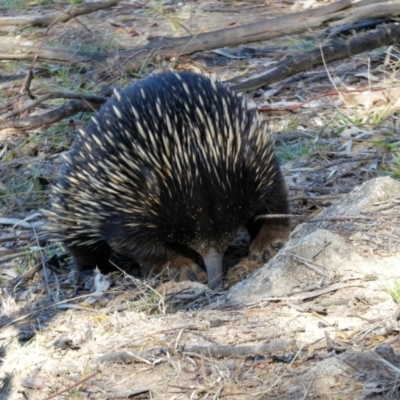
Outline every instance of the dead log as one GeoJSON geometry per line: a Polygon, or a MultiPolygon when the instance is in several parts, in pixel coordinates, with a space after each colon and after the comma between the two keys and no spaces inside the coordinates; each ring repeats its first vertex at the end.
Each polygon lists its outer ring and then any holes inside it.
{"type": "Polygon", "coordinates": [[[64,11],[56,12],[43,15],[27,15],[15,17],[6,17],[0,18],[0,26],[16,26],[20,28],[32,26],[46,27],[58,22],[64,23],[78,16],[92,13],[104,9],[110,8],[118,4],[122,0],[108,0],[101,3],[88,3],[75,6],[64,11]]]}
{"type": "Polygon", "coordinates": [[[24,118],[3,120],[0,117],[0,129],[10,129],[10,128],[23,130],[30,129],[34,129],[51,125],[61,120],[72,116],[80,112],[97,110],[104,102],[100,102],[83,100],[72,100],[59,107],[44,113],[24,118]]]}
{"type": "Polygon", "coordinates": [[[298,56],[289,57],[276,65],[270,70],[253,78],[248,79],[232,86],[235,91],[244,92],[254,91],[264,86],[291,76],[297,73],[325,63],[349,57],[381,47],[391,45],[399,42],[400,38],[400,26],[393,24],[388,24],[373,32],[369,33],[363,35],[347,41],[342,41],[338,39],[334,39],[327,45],[310,51],[298,56]]]}
{"type": "Polygon", "coordinates": [[[338,20],[331,23],[330,24],[332,27],[344,25],[351,24],[363,19],[377,18],[393,16],[398,16],[400,13],[400,2],[397,1],[393,2],[375,2],[371,4],[360,6],[359,3],[355,3],[359,5],[336,13],[336,17],[338,20]]]}

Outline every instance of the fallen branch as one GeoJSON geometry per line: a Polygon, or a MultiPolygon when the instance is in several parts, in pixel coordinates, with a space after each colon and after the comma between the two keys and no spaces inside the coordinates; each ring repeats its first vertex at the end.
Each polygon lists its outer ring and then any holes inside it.
{"type": "Polygon", "coordinates": [[[341,11],[335,14],[338,21],[336,21],[329,24],[333,27],[351,24],[366,18],[370,19],[374,18],[378,18],[392,16],[398,16],[400,12],[400,4],[397,0],[392,2],[375,2],[371,4],[362,6],[358,6],[350,8],[346,10],[341,11]]]}
{"type": "Polygon", "coordinates": [[[52,110],[41,114],[19,119],[13,120],[0,121],[0,129],[12,128],[17,129],[36,129],[56,123],[65,118],[71,117],[79,112],[92,111],[99,109],[103,102],[88,101],[82,100],[71,100],[63,105],[52,110]]]}
{"type": "Polygon", "coordinates": [[[400,38],[400,26],[394,24],[390,24],[375,31],[347,41],[341,41],[337,39],[332,40],[331,43],[321,48],[315,49],[298,56],[289,57],[279,63],[271,70],[242,82],[232,86],[233,90],[243,92],[247,92],[256,90],[264,86],[283,79],[310,68],[318,66],[328,62],[349,57],[381,47],[398,43],[400,38]]]}
{"type": "Polygon", "coordinates": [[[17,109],[4,114],[0,118],[4,120],[15,117],[25,112],[30,110],[35,107],[44,102],[51,99],[76,99],[89,101],[93,101],[97,103],[101,104],[105,103],[107,99],[106,97],[88,94],[82,94],[71,92],[50,92],[46,94],[39,97],[32,101],[25,104],[17,109]]]}
{"type": "Polygon", "coordinates": [[[64,11],[56,12],[45,15],[39,15],[27,16],[29,15],[14,17],[6,17],[0,18],[0,26],[8,26],[12,25],[21,28],[28,26],[38,26],[43,27],[51,25],[58,22],[64,23],[78,16],[92,13],[101,10],[110,8],[118,4],[122,0],[108,0],[101,3],[87,3],[70,8],[64,11]]]}
{"type": "Polygon", "coordinates": [[[77,66],[87,66],[87,63],[94,61],[103,61],[112,56],[106,52],[84,52],[55,48],[46,48],[37,46],[15,45],[17,44],[9,45],[2,43],[0,45],[0,60],[15,60],[22,61],[24,60],[31,61],[36,57],[38,60],[56,63],[66,64],[70,63],[77,66]]]}

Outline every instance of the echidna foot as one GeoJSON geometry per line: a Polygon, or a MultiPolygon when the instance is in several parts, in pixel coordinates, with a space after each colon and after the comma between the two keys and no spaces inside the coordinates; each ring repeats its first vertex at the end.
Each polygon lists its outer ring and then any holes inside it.
{"type": "Polygon", "coordinates": [[[197,264],[191,259],[183,256],[178,256],[166,265],[163,269],[162,274],[170,279],[178,282],[183,281],[190,281],[207,282],[207,275],[206,271],[197,264]]]}
{"type": "Polygon", "coordinates": [[[227,270],[226,278],[224,288],[227,289],[231,287],[239,282],[243,280],[251,273],[255,271],[261,267],[260,263],[246,259],[241,259],[236,265],[232,267],[227,270]]]}
{"type": "Polygon", "coordinates": [[[252,242],[250,246],[248,259],[260,263],[265,263],[275,256],[278,251],[283,247],[289,236],[290,231],[287,227],[277,226],[270,226],[266,224],[263,226],[258,234],[252,242]]]}

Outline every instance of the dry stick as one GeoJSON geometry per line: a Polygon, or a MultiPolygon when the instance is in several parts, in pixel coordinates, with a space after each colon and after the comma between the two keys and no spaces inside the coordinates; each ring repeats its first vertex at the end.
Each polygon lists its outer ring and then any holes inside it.
{"type": "Polygon", "coordinates": [[[100,108],[104,101],[99,102],[80,100],[72,100],[59,107],[45,113],[15,120],[0,121],[0,129],[12,128],[17,129],[35,129],[55,123],[61,120],[72,116],[80,112],[87,111],[94,111],[100,108]]]}
{"type": "MultiPolygon", "coordinates": [[[[101,382],[95,380],[91,380],[86,382],[87,386],[93,386],[101,388],[107,399],[120,398],[130,398],[130,397],[150,390],[150,388],[139,388],[128,390],[123,390],[116,388],[111,387],[101,382]]],[[[65,378],[71,380],[75,382],[80,381],[70,376],[62,376],[65,378]]]]}
{"type": "Polygon", "coordinates": [[[64,23],[78,16],[92,13],[101,10],[113,7],[118,4],[121,0],[109,0],[102,3],[88,3],[76,6],[71,9],[64,11],[51,13],[46,15],[38,16],[30,16],[8,17],[0,18],[0,26],[4,26],[11,25],[20,27],[33,26],[39,26],[43,27],[52,25],[55,21],[64,23]]]}
{"type": "MultiPolygon", "coordinates": [[[[263,302],[267,302],[272,301],[276,302],[279,301],[291,301],[295,300],[302,301],[314,298],[332,292],[336,291],[343,288],[354,287],[363,287],[363,284],[352,283],[348,284],[344,283],[338,283],[340,284],[335,284],[324,288],[306,292],[296,293],[289,293],[287,297],[266,297],[262,299],[263,302]]],[[[250,307],[252,304],[239,303],[241,304],[232,304],[232,306],[241,306],[241,307],[245,306],[250,307]]]]}
{"type": "MultiPolygon", "coordinates": [[[[93,379],[93,380],[88,381],[85,383],[89,386],[94,386],[98,387],[104,391],[105,392],[110,392],[115,393],[120,391],[120,389],[108,386],[109,385],[102,383],[104,382],[97,381],[93,379]]],[[[63,378],[70,380],[74,382],[78,382],[80,380],[68,375],[62,375],[63,378]]]]}
{"type": "Polygon", "coordinates": [[[25,104],[19,108],[10,112],[4,114],[0,116],[0,119],[4,121],[9,118],[12,118],[21,114],[31,109],[48,100],[53,99],[74,99],[92,101],[97,102],[100,104],[104,103],[108,100],[106,97],[89,94],[83,94],[71,92],[50,92],[43,95],[30,102],[25,104]]]}
{"type": "MultiPolygon", "coordinates": [[[[146,392],[150,392],[150,388],[144,387],[146,388],[133,389],[127,390],[123,390],[116,392],[107,392],[106,394],[106,398],[109,399],[117,399],[130,398],[139,394],[146,392]]],[[[149,397],[152,398],[154,397],[149,397]]]]}
{"type": "Polygon", "coordinates": [[[306,200],[320,201],[327,200],[339,199],[342,197],[339,195],[322,195],[318,196],[302,195],[299,195],[295,196],[289,196],[289,201],[306,200]]]}
{"type": "Polygon", "coordinates": [[[288,351],[288,348],[293,346],[296,342],[293,340],[276,340],[270,343],[264,343],[256,345],[242,346],[216,345],[184,345],[180,348],[180,352],[187,352],[200,353],[209,356],[218,357],[247,356],[265,353],[282,352],[288,351]]]}
{"type": "Polygon", "coordinates": [[[41,270],[43,264],[39,263],[27,271],[23,273],[17,277],[11,282],[10,283],[8,287],[12,290],[16,289],[17,285],[23,281],[24,280],[26,280],[30,278],[35,274],[41,270]]]}
{"type": "Polygon", "coordinates": [[[315,186],[305,187],[297,185],[289,185],[289,190],[308,192],[313,192],[323,194],[330,194],[335,193],[333,194],[342,193],[347,193],[354,189],[354,185],[353,187],[348,186],[338,187],[330,187],[332,188],[324,187],[319,187],[315,186]]]}
{"type": "Polygon", "coordinates": [[[30,236],[14,236],[10,237],[4,237],[0,238],[0,243],[7,242],[13,242],[18,240],[21,241],[27,240],[31,240],[33,238],[30,236]]]}
{"type": "Polygon", "coordinates": [[[151,365],[153,363],[147,359],[151,356],[151,352],[157,349],[153,349],[147,350],[141,352],[127,351],[116,352],[108,353],[97,358],[96,361],[97,364],[100,364],[108,362],[122,362],[126,363],[141,362],[151,365]]]}
{"type": "Polygon", "coordinates": [[[300,293],[295,293],[289,297],[283,298],[267,298],[262,300],[273,300],[271,301],[278,300],[306,300],[320,296],[343,288],[354,287],[362,287],[363,285],[355,283],[348,283],[350,284],[342,283],[343,284],[339,283],[340,284],[335,284],[322,289],[320,289],[312,291],[300,293]]]}
{"type": "Polygon", "coordinates": [[[323,133],[318,132],[314,131],[310,131],[306,132],[302,131],[286,131],[288,132],[280,133],[273,133],[272,136],[273,136],[273,140],[277,143],[284,143],[289,141],[293,141],[301,139],[313,139],[317,136],[322,137],[329,137],[330,133],[329,132],[323,133]]]}
{"type": "Polygon", "coordinates": [[[26,256],[26,251],[24,251],[16,250],[20,252],[18,252],[14,254],[10,255],[6,255],[2,256],[1,255],[0,253],[0,264],[5,263],[14,259],[18,257],[26,256]]]}
{"type": "Polygon", "coordinates": [[[43,225],[43,221],[30,222],[26,219],[20,220],[22,219],[12,218],[0,218],[0,224],[3,225],[13,225],[13,228],[18,227],[22,228],[31,229],[34,227],[39,227],[43,225]]]}
{"type": "MultiPolygon", "coordinates": [[[[263,400],[269,397],[268,394],[272,389],[278,385],[278,384],[287,374],[286,370],[280,373],[280,374],[273,382],[269,384],[269,387],[261,392],[251,394],[252,398],[253,397],[257,396],[256,400],[263,400]]],[[[293,365],[293,364],[298,358],[300,353],[302,352],[304,345],[301,345],[289,365],[289,367],[293,365]]]]}
{"type": "Polygon", "coordinates": [[[150,55],[158,55],[167,58],[177,54],[198,52],[228,46],[235,46],[300,32],[319,26],[323,23],[331,20],[331,15],[346,8],[351,7],[351,2],[347,0],[341,0],[335,3],[313,9],[264,20],[254,23],[232,28],[225,29],[177,38],[164,38],[150,42],[146,46],[116,53],[94,53],[76,52],[59,49],[38,48],[31,46],[0,45],[0,59],[8,59],[29,60],[36,56],[40,60],[64,63],[83,66],[92,61],[103,62],[108,58],[120,58],[130,57],[136,52],[135,56],[130,60],[129,67],[133,69],[141,69],[145,63],[151,62],[150,55]]]}
{"type": "MultiPolygon", "coordinates": [[[[58,306],[62,304],[63,304],[76,300],[87,298],[93,295],[92,293],[82,295],[73,297],[73,298],[68,299],[56,302],[47,306],[41,308],[28,313],[20,317],[18,317],[14,319],[7,323],[0,324],[0,328],[4,327],[5,326],[10,326],[31,316],[41,312],[58,306]]],[[[110,292],[107,291],[102,294],[106,294],[110,292]]],[[[119,293],[114,291],[113,293],[119,293]]]]}
{"type": "Polygon", "coordinates": [[[23,253],[29,250],[29,247],[18,247],[18,249],[14,248],[15,249],[0,249],[0,259],[5,256],[12,255],[20,254],[21,252],[23,253]]]}
{"type": "MultiPolygon", "coordinates": [[[[339,95],[339,96],[343,93],[349,94],[365,92],[365,88],[355,89],[350,90],[345,88],[341,88],[340,91],[335,87],[335,89],[330,90],[322,94],[315,96],[304,101],[299,103],[286,106],[281,106],[277,107],[271,106],[263,106],[255,108],[258,111],[273,111],[288,110],[293,111],[298,109],[302,107],[308,103],[318,100],[322,98],[335,96],[339,95]]],[[[373,88],[369,87],[367,92],[381,92],[386,90],[382,87],[375,87],[373,88]]],[[[333,81],[328,71],[324,75],[329,77],[330,81],[333,82],[333,81]]],[[[325,64],[325,69],[327,69],[325,64]]]]}
{"type": "Polygon", "coordinates": [[[327,222],[336,221],[359,220],[370,220],[372,221],[387,218],[393,219],[397,214],[386,215],[366,216],[359,216],[355,215],[341,216],[329,217],[317,219],[312,219],[308,216],[301,215],[295,214],[270,214],[266,215],[260,215],[255,218],[258,219],[277,219],[275,218],[283,219],[294,218],[299,219],[303,222],[308,223],[327,222]]]}
{"type": "Polygon", "coordinates": [[[324,331],[326,342],[327,351],[329,352],[333,350],[335,350],[341,352],[342,352],[349,349],[351,346],[348,345],[344,346],[337,344],[331,339],[327,331],[324,331]]]}
{"type": "MultiPolygon", "coordinates": [[[[305,53],[299,56],[288,57],[272,69],[263,74],[232,86],[233,90],[238,91],[246,92],[255,90],[261,87],[286,78],[306,69],[321,65],[323,64],[323,59],[328,62],[341,59],[372,50],[376,48],[393,44],[398,43],[400,39],[400,26],[393,24],[389,24],[372,33],[368,33],[345,42],[334,39],[327,45],[305,53]]],[[[400,11],[400,3],[399,6],[399,13],[400,11]]]]}
{"type": "Polygon", "coordinates": [[[314,173],[331,167],[337,165],[347,163],[358,162],[374,160],[380,157],[376,154],[371,154],[371,155],[355,157],[351,157],[350,159],[346,160],[342,159],[336,160],[321,167],[315,169],[311,171],[310,172],[314,173]]]}
{"type": "Polygon", "coordinates": [[[92,378],[100,372],[98,371],[94,373],[85,378],[62,390],[44,399],[45,400],[50,400],[68,391],[85,382],[92,378]]]}
{"type": "MultiPolygon", "coordinates": [[[[320,139],[325,138],[329,139],[332,135],[330,131],[325,128],[330,124],[328,124],[318,131],[288,131],[283,133],[281,132],[273,133],[272,136],[275,143],[283,143],[291,141],[295,141],[301,139],[310,139],[314,140],[316,136],[320,139]]],[[[260,107],[255,110],[261,110],[264,108],[260,107]]]]}
{"type": "Polygon", "coordinates": [[[349,23],[349,25],[366,18],[370,19],[373,18],[378,18],[390,16],[398,16],[400,9],[400,5],[398,1],[384,2],[377,4],[375,4],[379,2],[375,1],[373,3],[365,5],[361,7],[355,7],[336,13],[336,17],[339,21],[330,23],[332,27],[345,25],[349,23]]]}
{"type": "Polygon", "coordinates": [[[327,278],[331,279],[332,278],[328,274],[321,270],[322,267],[316,265],[311,262],[312,261],[308,259],[300,256],[296,254],[292,253],[288,251],[285,251],[285,254],[287,254],[291,256],[303,264],[303,265],[317,273],[327,278]]]}
{"type": "Polygon", "coordinates": [[[21,96],[27,93],[30,95],[30,86],[33,78],[33,74],[32,67],[35,60],[33,60],[29,68],[27,75],[26,75],[22,84],[19,92],[19,96],[21,96]]]}
{"type": "Polygon", "coordinates": [[[0,60],[33,60],[36,56],[38,60],[57,63],[70,64],[78,66],[87,66],[87,63],[94,61],[104,62],[107,58],[112,56],[106,52],[88,52],[74,51],[66,49],[54,48],[41,48],[38,46],[29,46],[7,45],[1,42],[0,47],[0,60]]]}
{"type": "Polygon", "coordinates": [[[354,4],[354,6],[359,8],[362,7],[375,4],[381,3],[385,3],[388,1],[386,0],[362,0],[354,4]]]}

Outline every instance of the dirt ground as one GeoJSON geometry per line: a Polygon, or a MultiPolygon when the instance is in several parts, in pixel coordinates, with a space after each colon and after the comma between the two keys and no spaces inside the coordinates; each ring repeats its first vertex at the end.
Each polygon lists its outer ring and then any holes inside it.
{"type": "MultiPolygon", "coordinates": [[[[240,282],[257,269],[279,271],[273,262],[261,267],[245,260],[229,271],[223,289],[213,292],[199,282],[161,282],[158,276],[144,281],[118,271],[106,277],[96,275],[79,286],[63,257],[60,243],[40,243],[41,208],[46,206],[51,185],[57,179],[62,153],[68,151],[76,131],[89,119],[84,113],[44,129],[0,131],[0,400],[57,398],[140,399],[331,399],[400,398],[399,321],[400,284],[398,280],[400,229],[398,209],[400,194],[395,191],[400,175],[398,108],[398,62],[387,62],[387,49],[380,48],[276,83],[247,95],[250,107],[269,107],[263,114],[278,135],[277,150],[290,193],[294,231],[292,244],[276,257],[289,254],[307,233],[302,220],[323,215],[330,223],[320,227],[312,241],[325,236],[343,252],[322,260],[307,253],[312,239],[295,258],[298,283],[275,291],[266,285],[263,297],[251,280],[240,282]],[[391,176],[392,180],[372,192],[394,192],[371,202],[385,215],[368,214],[346,215],[347,199],[355,197],[348,193],[374,178],[391,176]],[[299,267],[317,273],[307,281],[299,267]],[[329,212],[336,203],[345,205],[333,217],[329,212]],[[344,90],[340,95],[326,95],[333,87],[344,90]],[[357,93],[346,93],[347,88],[357,89],[357,93]]],[[[200,1],[177,3],[124,1],[115,7],[46,28],[0,26],[0,44],[41,45],[85,51],[118,51],[147,44],[148,37],[180,36],[236,26],[329,3],[325,1],[200,1]]],[[[94,70],[38,61],[33,63],[34,77],[29,88],[34,95],[63,90],[101,93],[158,70],[170,68],[205,72],[224,80],[264,71],[286,56],[300,54],[317,44],[326,27],[314,31],[244,46],[246,57],[236,58],[212,51],[177,57],[133,72],[119,69],[112,61],[94,70]],[[255,58],[248,55],[259,49],[270,50],[255,58]]],[[[0,60],[0,113],[4,113],[23,103],[18,94],[32,63],[0,60]]],[[[34,15],[68,6],[61,2],[45,5],[0,1],[2,16],[34,15]]],[[[35,115],[61,103],[59,99],[29,113],[35,115]]],[[[264,273],[256,271],[255,279],[261,281],[264,273]]]]}

